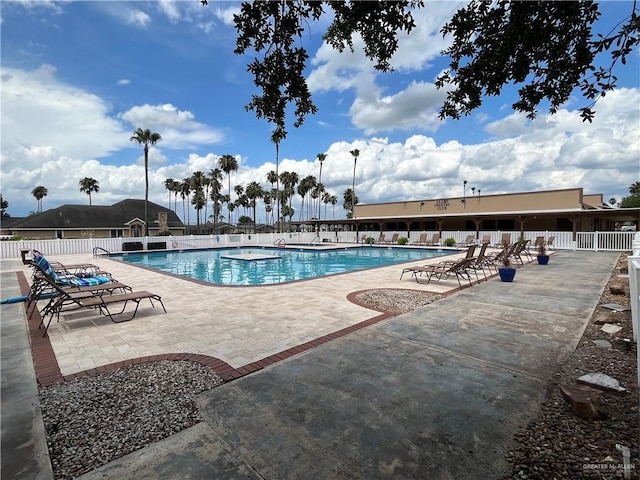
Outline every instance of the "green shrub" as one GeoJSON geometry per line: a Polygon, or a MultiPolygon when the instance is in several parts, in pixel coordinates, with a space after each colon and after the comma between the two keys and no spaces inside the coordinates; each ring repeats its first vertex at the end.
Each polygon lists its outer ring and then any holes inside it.
{"type": "Polygon", "coordinates": [[[444,245],[448,247],[451,247],[455,245],[456,243],[456,242],[454,238],[448,238],[444,240],[444,245]]]}
{"type": "Polygon", "coordinates": [[[372,237],[368,237],[365,239],[365,243],[370,245],[375,243],[375,239],[372,237]]]}
{"type": "Polygon", "coordinates": [[[409,240],[408,238],[404,237],[399,237],[397,241],[398,245],[404,245],[408,244],[409,240]]]}

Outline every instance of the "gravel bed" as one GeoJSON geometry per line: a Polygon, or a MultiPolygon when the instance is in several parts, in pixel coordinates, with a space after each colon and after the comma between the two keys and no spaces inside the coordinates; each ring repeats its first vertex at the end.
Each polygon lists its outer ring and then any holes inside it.
{"type": "Polygon", "coordinates": [[[405,313],[427,305],[444,297],[443,295],[429,293],[405,289],[381,289],[377,290],[368,290],[357,295],[356,299],[367,307],[397,314],[405,313]]]}
{"type": "MultiPolygon", "coordinates": [[[[640,464],[638,443],[639,429],[637,360],[636,345],[627,350],[622,339],[633,338],[630,311],[616,312],[598,305],[576,349],[564,364],[558,367],[547,387],[545,398],[538,412],[531,412],[533,418],[528,425],[516,434],[512,450],[506,455],[512,470],[504,479],[613,479],[624,478],[621,453],[616,449],[616,443],[630,448],[632,466],[630,478],[636,479],[640,477],[640,464]],[[600,420],[588,420],[578,417],[560,394],[559,387],[575,384],[578,377],[588,373],[603,373],[616,379],[628,391],[624,393],[607,392],[603,395],[603,406],[608,416],[600,420]],[[621,326],[622,330],[612,336],[601,330],[604,320],[612,321],[621,326]],[[605,340],[612,344],[610,348],[598,347],[593,340],[605,340]]],[[[630,307],[629,282],[626,276],[627,256],[622,254],[599,301],[599,305],[613,303],[630,307]],[[621,288],[624,294],[611,293],[611,287],[621,288]]]]}
{"type": "Polygon", "coordinates": [[[72,479],[111,461],[178,432],[202,421],[193,401],[194,397],[221,384],[223,380],[209,369],[197,363],[182,361],[163,361],[133,365],[105,373],[81,378],[40,389],[39,394],[53,471],[55,479],[72,479]]]}

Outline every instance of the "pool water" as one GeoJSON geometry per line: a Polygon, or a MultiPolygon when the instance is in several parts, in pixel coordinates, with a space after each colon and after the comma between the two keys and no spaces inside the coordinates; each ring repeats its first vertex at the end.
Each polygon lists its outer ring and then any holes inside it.
{"type": "Polygon", "coordinates": [[[231,286],[252,285],[269,285],[314,278],[321,276],[348,272],[437,257],[456,253],[456,250],[434,249],[359,247],[323,250],[243,247],[243,248],[158,252],[133,253],[112,256],[122,261],[214,284],[231,286]],[[259,255],[278,256],[274,259],[256,260],[249,261],[225,257],[242,255],[252,256],[259,255]]]}

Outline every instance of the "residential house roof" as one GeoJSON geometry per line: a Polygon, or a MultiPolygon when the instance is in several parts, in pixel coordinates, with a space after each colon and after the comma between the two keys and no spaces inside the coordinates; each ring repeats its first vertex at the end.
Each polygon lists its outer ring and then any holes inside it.
{"type": "MultiPolygon", "coordinates": [[[[127,199],[110,206],[96,205],[65,205],[34,215],[27,217],[12,225],[11,229],[117,229],[125,227],[134,219],[144,219],[144,200],[132,199],[127,199]]],[[[159,213],[164,211],[167,215],[168,228],[182,228],[184,225],[175,212],[152,202],[148,202],[148,209],[149,227],[153,228],[157,223],[159,213]]]]}

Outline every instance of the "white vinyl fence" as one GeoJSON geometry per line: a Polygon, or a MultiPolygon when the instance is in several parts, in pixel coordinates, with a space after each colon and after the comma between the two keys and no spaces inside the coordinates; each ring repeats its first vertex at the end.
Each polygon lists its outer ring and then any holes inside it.
{"type": "MultiPolygon", "coordinates": [[[[371,237],[376,240],[380,237],[381,231],[341,231],[337,232],[296,232],[261,234],[198,235],[180,236],[167,236],[128,238],[96,238],[4,241],[0,242],[0,259],[19,258],[21,251],[35,249],[46,255],[93,254],[123,252],[135,242],[144,250],[151,249],[160,249],[179,250],[247,246],[269,246],[281,243],[290,244],[347,243],[361,243],[363,237],[371,237]]],[[[554,248],[561,249],[600,251],[631,251],[635,232],[578,232],[576,241],[573,241],[572,232],[530,231],[525,233],[524,237],[533,240],[540,235],[546,239],[554,237],[554,248]]],[[[519,231],[481,231],[479,238],[489,234],[492,244],[500,244],[503,233],[510,234],[512,241],[518,240],[520,235],[519,231]]],[[[383,233],[388,241],[396,233],[408,239],[408,245],[417,241],[422,233],[426,233],[430,240],[435,232],[412,232],[408,238],[406,231],[389,231],[383,233]]],[[[470,235],[475,235],[474,231],[443,231],[441,235],[441,244],[448,238],[452,238],[458,243],[462,242],[470,235]]]]}

